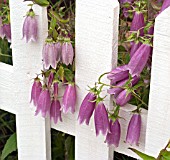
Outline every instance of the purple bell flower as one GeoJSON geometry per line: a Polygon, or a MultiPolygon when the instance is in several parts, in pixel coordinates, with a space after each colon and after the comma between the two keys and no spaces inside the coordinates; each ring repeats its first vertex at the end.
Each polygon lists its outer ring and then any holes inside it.
{"type": "Polygon", "coordinates": [[[69,42],[65,42],[64,44],[63,42],[62,48],[62,52],[61,56],[62,58],[62,62],[67,65],[72,64],[73,63],[74,53],[73,47],[71,43],[69,42]]]}
{"type": "Polygon", "coordinates": [[[120,137],[121,133],[121,129],[119,121],[117,119],[114,123],[111,119],[109,124],[110,126],[110,132],[107,133],[105,142],[109,145],[108,146],[114,145],[112,146],[117,147],[119,146],[120,137]]]}
{"type": "Polygon", "coordinates": [[[45,90],[42,90],[41,94],[40,94],[38,102],[36,111],[35,115],[38,115],[40,111],[42,113],[42,117],[44,117],[45,118],[48,112],[49,114],[50,112],[51,102],[50,93],[48,89],[43,89],[45,90]]]}
{"type": "Polygon", "coordinates": [[[138,31],[140,28],[140,36],[143,36],[144,34],[144,28],[143,27],[145,26],[144,17],[143,13],[139,12],[135,12],[134,15],[133,19],[131,24],[130,31],[138,31]]]}
{"type": "Polygon", "coordinates": [[[57,99],[58,95],[58,82],[54,82],[53,86],[54,88],[54,93],[53,91],[54,97],[54,99],[57,99]]]}
{"type": "Polygon", "coordinates": [[[37,77],[34,81],[32,88],[31,95],[31,101],[30,102],[34,101],[33,102],[35,106],[36,106],[38,102],[39,97],[42,90],[42,85],[39,79],[37,77]]]}
{"type": "Polygon", "coordinates": [[[3,33],[6,38],[8,41],[9,42],[11,42],[11,27],[10,23],[8,24],[3,24],[3,33]]]}
{"type": "Polygon", "coordinates": [[[95,128],[96,132],[96,136],[98,136],[101,130],[101,132],[104,136],[105,135],[110,131],[109,124],[108,114],[106,110],[105,106],[103,102],[100,102],[96,105],[94,113],[95,128]]]}
{"type": "Polygon", "coordinates": [[[112,85],[113,84],[117,83],[117,82],[125,79],[129,77],[129,72],[127,68],[127,65],[122,65],[124,66],[120,66],[112,70],[107,76],[108,79],[111,80],[112,85]]]}
{"type": "Polygon", "coordinates": [[[48,42],[44,45],[43,50],[43,57],[44,67],[45,69],[49,69],[50,67],[50,66],[55,69],[56,69],[57,64],[60,58],[60,56],[57,48],[56,47],[56,43],[48,42]]]}
{"type": "Polygon", "coordinates": [[[54,73],[51,71],[49,76],[48,79],[48,87],[50,87],[52,85],[54,77],[54,73]]]}
{"type": "Polygon", "coordinates": [[[152,49],[150,45],[146,44],[142,44],[134,54],[130,61],[129,62],[128,66],[129,72],[132,76],[133,78],[136,74],[136,76],[139,76],[145,66],[146,65],[149,58],[149,56],[151,52],[152,49]]]}
{"type": "Polygon", "coordinates": [[[141,42],[132,42],[131,45],[130,53],[130,57],[131,59],[134,54],[142,44],[141,42]]]}
{"type": "Polygon", "coordinates": [[[170,0],[164,0],[161,8],[160,13],[170,6],[170,0]]]}
{"type": "Polygon", "coordinates": [[[37,41],[38,33],[38,24],[37,19],[33,10],[31,9],[27,14],[27,15],[24,22],[22,31],[23,33],[23,38],[26,39],[26,42],[32,41],[36,42],[37,41]]]}
{"type": "Polygon", "coordinates": [[[55,124],[57,124],[57,123],[59,119],[62,123],[61,112],[61,108],[59,100],[55,99],[54,99],[51,104],[50,115],[50,119],[52,120],[53,119],[55,124]]]}
{"type": "Polygon", "coordinates": [[[62,101],[62,107],[63,113],[68,113],[68,112],[70,109],[72,114],[73,113],[75,112],[76,96],[76,88],[75,84],[68,84],[65,90],[64,95],[62,101]]]}
{"type": "Polygon", "coordinates": [[[88,126],[89,124],[89,122],[95,108],[95,103],[96,105],[95,99],[96,101],[96,95],[94,93],[90,92],[89,92],[84,99],[80,107],[78,118],[79,119],[79,123],[81,124],[85,121],[88,126]]]}
{"type": "Polygon", "coordinates": [[[141,122],[141,115],[139,114],[134,114],[131,119],[129,123],[126,137],[126,142],[130,144],[130,145],[134,144],[138,145],[139,138],[140,138],[141,122]]]}

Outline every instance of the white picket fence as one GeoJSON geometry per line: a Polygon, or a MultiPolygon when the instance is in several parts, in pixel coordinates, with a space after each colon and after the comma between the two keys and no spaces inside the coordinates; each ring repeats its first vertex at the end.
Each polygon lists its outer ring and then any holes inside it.
{"type": "MultiPolygon", "coordinates": [[[[22,39],[22,31],[23,17],[28,9],[27,3],[23,3],[23,0],[10,0],[12,39],[13,67],[0,62],[0,109],[5,110],[16,115],[18,158],[20,160],[51,160],[51,140],[50,129],[52,128],[69,134],[75,136],[75,154],[76,160],[113,160],[113,156],[114,150],[121,153],[135,157],[138,157],[126,148],[129,146],[124,142],[128,123],[131,116],[129,111],[135,106],[126,105],[128,106],[121,109],[121,114],[127,120],[121,120],[122,132],[121,142],[119,147],[115,149],[107,146],[104,142],[104,137],[100,136],[96,138],[94,128],[94,123],[92,119],[89,126],[83,125],[80,126],[77,121],[77,117],[78,109],[86,93],[86,85],[93,85],[99,75],[107,71],[116,66],[117,60],[118,36],[119,8],[119,3],[115,0],[97,0],[93,1],[89,0],[77,0],[76,5],[76,80],[78,93],[77,110],[75,114],[63,115],[63,122],[56,125],[51,123],[49,119],[45,119],[40,116],[34,116],[35,107],[29,103],[32,83],[31,79],[39,72],[42,67],[42,49],[47,33],[47,19],[46,8],[42,8],[38,6],[33,6],[39,21],[39,37],[37,43],[25,43],[22,39]]],[[[156,157],[161,148],[165,145],[170,137],[170,84],[170,21],[169,17],[170,13],[169,7],[156,18],[155,28],[154,43],[152,70],[151,87],[149,101],[149,111],[142,110],[142,130],[138,149],[156,157]]],[[[112,99],[108,96],[106,102],[109,107],[112,99]]]]}

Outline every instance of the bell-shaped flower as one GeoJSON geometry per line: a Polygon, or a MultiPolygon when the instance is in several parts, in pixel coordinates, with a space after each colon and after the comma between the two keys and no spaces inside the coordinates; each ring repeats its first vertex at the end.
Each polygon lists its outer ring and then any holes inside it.
{"type": "Polygon", "coordinates": [[[44,67],[45,69],[49,69],[50,67],[50,66],[55,69],[56,69],[57,63],[59,62],[60,56],[57,48],[56,47],[56,43],[50,42],[48,42],[44,45],[43,50],[43,59],[44,67]]]}
{"type": "Polygon", "coordinates": [[[100,132],[104,135],[108,134],[106,133],[110,131],[109,123],[108,114],[106,110],[106,108],[103,102],[100,102],[96,105],[94,113],[95,128],[96,132],[96,136],[98,136],[100,132]]]}
{"type": "Polygon", "coordinates": [[[36,115],[40,114],[38,113],[41,112],[43,118],[44,117],[45,118],[48,112],[49,114],[50,112],[51,102],[50,93],[48,89],[47,88],[43,90],[42,91],[39,97],[38,104],[37,102],[37,107],[35,115],[36,115]]]}
{"type": "Polygon", "coordinates": [[[54,75],[53,71],[51,71],[48,78],[48,86],[50,87],[52,85],[54,77],[54,75]]]}
{"type": "Polygon", "coordinates": [[[31,8],[30,10],[27,14],[26,18],[25,18],[22,31],[23,35],[23,38],[26,39],[26,42],[32,41],[36,42],[37,41],[38,33],[38,24],[36,16],[33,10],[31,8]]]}
{"type": "Polygon", "coordinates": [[[119,144],[121,133],[121,129],[120,124],[118,120],[118,118],[114,123],[111,119],[109,124],[110,126],[110,132],[107,133],[105,142],[109,145],[108,146],[114,145],[112,146],[117,147],[119,146],[119,144]]]}
{"type": "Polygon", "coordinates": [[[73,113],[75,112],[76,96],[76,88],[75,84],[68,84],[65,90],[64,95],[62,101],[62,107],[63,113],[68,113],[68,112],[70,109],[72,114],[73,113]]]}
{"type": "Polygon", "coordinates": [[[53,86],[54,90],[53,92],[54,96],[54,99],[57,99],[58,95],[58,82],[54,82],[53,86]]]}
{"type": "Polygon", "coordinates": [[[140,136],[141,124],[141,115],[137,113],[135,115],[134,113],[129,123],[126,137],[126,142],[130,144],[130,145],[134,144],[138,145],[139,140],[140,136]]]}
{"type": "Polygon", "coordinates": [[[10,23],[8,24],[3,24],[3,33],[6,38],[8,41],[9,42],[11,42],[11,27],[10,23]]]}
{"type": "Polygon", "coordinates": [[[107,76],[108,79],[111,80],[111,84],[113,84],[117,83],[117,82],[125,79],[129,77],[129,72],[127,68],[127,65],[125,65],[117,67],[110,72],[107,76]]]}
{"type": "Polygon", "coordinates": [[[73,63],[74,53],[73,47],[71,43],[72,42],[64,42],[62,46],[62,54],[61,52],[62,62],[67,65],[68,65],[73,63]]]}
{"type": "Polygon", "coordinates": [[[85,97],[80,107],[78,118],[79,119],[79,123],[81,124],[85,121],[88,126],[91,117],[95,108],[95,103],[96,105],[95,99],[96,101],[96,95],[94,93],[90,92],[85,96],[85,97]]]}
{"type": "Polygon", "coordinates": [[[131,25],[130,30],[131,31],[138,31],[139,29],[140,36],[143,36],[144,34],[144,27],[143,29],[144,25],[145,27],[144,16],[142,12],[139,12],[135,11],[131,25]]]}
{"type": "Polygon", "coordinates": [[[39,78],[35,78],[34,82],[32,86],[31,97],[31,103],[33,100],[34,105],[36,106],[38,102],[39,97],[42,90],[42,85],[39,78]]]}
{"type": "Polygon", "coordinates": [[[59,119],[62,123],[61,112],[61,106],[59,100],[55,99],[54,99],[51,104],[50,114],[50,118],[52,121],[52,118],[54,122],[56,125],[59,119]]]}
{"type": "Polygon", "coordinates": [[[142,44],[141,42],[132,42],[131,45],[130,53],[130,57],[131,59],[134,54],[142,44]]]}
{"type": "Polygon", "coordinates": [[[146,65],[149,58],[150,53],[152,48],[150,45],[146,44],[142,44],[134,54],[130,60],[128,66],[129,72],[132,76],[133,78],[136,74],[136,76],[139,76],[145,66],[146,65]]]}

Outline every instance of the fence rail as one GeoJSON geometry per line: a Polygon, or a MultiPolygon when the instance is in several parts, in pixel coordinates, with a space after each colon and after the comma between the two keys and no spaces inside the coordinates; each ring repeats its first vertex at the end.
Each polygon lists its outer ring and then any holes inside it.
{"type": "MultiPolygon", "coordinates": [[[[76,160],[85,160],[89,159],[98,160],[113,160],[113,154],[114,148],[108,147],[104,142],[104,137],[100,136],[96,138],[94,130],[94,125],[92,121],[89,126],[83,125],[80,126],[77,121],[77,112],[74,115],[63,115],[63,122],[56,125],[50,122],[48,118],[44,119],[40,116],[34,116],[35,107],[29,103],[31,84],[31,80],[42,66],[42,49],[44,41],[47,35],[47,28],[48,23],[46,13],[46,8],[42,8],[38,6],[33,6],[39,21],[39,37],[37,43],[25,43],[22,39],[21,31],[23,22],[23,17],[27,9],[27,4],[21,0],[10,0],[12,39],[13,67],[6,64],[0,63],[0,109],[16,114],[17,137],[18,149],[18,160],[35,160],[39,159],[44,160],[51,160],[51,150],[50,129],[52,128],[75,136],[75,156],[76,160]]],[[[118,39],[119,11],[119,2],[110,0],[97,0],[93,1],[89,0],[76,1],[76,82],[78,86],[78,94],[77,111],[86,92],[86,85],[92,85],[98,76],[102,73],[110,70],[117,65],[118,39]]],[[[138,150],[145,151],[151,155],[156,156],[158,152],[166,143],[170,136],[170,99],[169,88],[170,58],[169,54],[170,48],[170,20],[168,15],[170,15],[170,8],[168,8],[156,18],[155,26],[153,58],[152,70],[151,87],[149,101],[149,111],[142,110],[142,130],[138,150]]],[[[122,132],[122,141],[116,151],[128,155],[138,157],[128,150],[128,146],[124,141],[128,123],[130,111],[135,106],[127,105],[127,107],[121,109],[121,114],[127,120],[121,120],[122,132]]],[[[111,97],[107,97],[106,102],[109,107],[111,103],[111,97]]],[[[108,80],[104,79],[105,83],[108,80]]]]}

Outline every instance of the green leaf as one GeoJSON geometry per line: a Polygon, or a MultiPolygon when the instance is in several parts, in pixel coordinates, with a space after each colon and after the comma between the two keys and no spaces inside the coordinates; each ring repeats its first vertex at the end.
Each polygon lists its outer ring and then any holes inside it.
{"type": "Polygon", "coordinates": [[[47,7],[49,4],[50,3],[46,0],[34,0],[35,3],[43,7],[47,7]]]}
{"type": "Polygon", "coordinates": [[[74,142],[71,136],[68,136],[65,142],[65,148],[66,152],[65,155],[66,157],[65,158],[69,160],[74,160],[74,142]]]}
{"type": "Polygon", "coordinates": [[[161,154],[164,158],[166,160],[170,160],[170,151],[165,150],[165,152],[164,150],[161,154]]]}
{"type": "Polygon", "coordinates": [[[144,160],[156,160],[154,157],[150,156],[139,151],[133,148],[128,148],[134,152],[140,157],[144,160]]]}
{"type": "Polygon", "coordinates": [[[17,145],[16,134],[15,132],[14,134],[10,136],[5,145],[3,150],[2,151],[1,160],[4,160],[8,155],[14,151],[18,150],[17,149],[17,145]]]}
{"type": "Polygon", "coordinates": [[[72,82],[74,77],[74,75],[71,70],[67,69],[69,68],[64,68],[64,74],[65,78],[68,82],[72,82]]]}
{"type": "Polygon", "coordinates": [[[60,66],[58,71],[57,72],[57,73],[62,81],[64,81],[64,70],[63,66],[60,66]]]}

